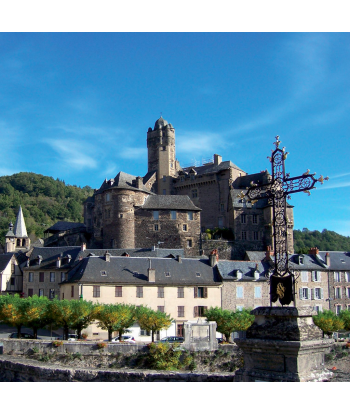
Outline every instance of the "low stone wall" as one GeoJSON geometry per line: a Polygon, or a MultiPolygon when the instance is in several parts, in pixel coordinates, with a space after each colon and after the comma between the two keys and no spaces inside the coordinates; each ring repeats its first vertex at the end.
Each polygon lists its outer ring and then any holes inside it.
{"type": "MultiPolygon", "coordinates": [[[[37,347],[39,353],[46,353],[56,351],[59,353],[80,353],[83,355],[99,354],[101,350],[97,346],[97,342],[83,341],[63,341],[63,345],[56,347],[54,346],[52,341],[38,340],[12,339],[0,339],[0,343],[3,343],[2,352],[4,354],[9,354],[23,355],[37,347]]],[[[147,346],[142,344],[130,344],[110,343],[106,343],[107,345],[103,350],[109,353],[114,353],[133,354],[139,351],[143,351],[147,350],[147,346]]],[[[0,347],[0,355],[1,353],[1,345],[0,347]]]]}
{"type": "Polygon", "coordinates": [[[35,365],[31,362],[27,362],[22,358],[0,355],[0,382],[43,382],[47,381],[52,382],[118,382],[233,382],[235,374],[208,373],[162,372],[147,370],[140,371],[136,370],[101,370],[77,369],[63,368],[48,364],[36,362],[35,365]]]}

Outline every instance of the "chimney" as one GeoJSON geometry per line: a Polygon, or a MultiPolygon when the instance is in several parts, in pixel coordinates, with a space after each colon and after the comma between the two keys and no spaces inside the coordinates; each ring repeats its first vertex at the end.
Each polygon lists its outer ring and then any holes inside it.
{"type": "Polygon", "coordinates": [[[105,256],[105,260],[106,262],[110,262],[110,260],[111,254],[107,251],[106,250],[105,256]]]}
{"type": "Polygon", "coordinates": [[[220,164],[221,164],[222,160],[222,156],[215,154],[214,155],[214,165],[216,166],[220,164]]]}
{"type": "Polygon", "coordinates": [[[26,265],[28,268],[30,265],[30,258],[27,258],[26,265]]]}
{"type": "Polygon", "coordinates": [[[71,255],[69,253],[67,256],[67,263],[70,263],[71,259],[71,255]]]}
{"type": "Polygon", "coordinates": [[[85,251],[86,249],[86,243],[82,243],[81,246],[81,251],[85,251]]]}
{"type": "Polygon", "coordinates": [[[266,250],[266,254],[265,259],[268,260],[272,260],[272,258],[270,258],[274,255],[274,251],[273,251],[271,246],[267,246],[266,250]]]}
{"type": "Polygon", "coordinates": [[[209,257],[210,261],[210,266],[213,267],[217,264],[218,260],[219,260],[218,251],[219,250],[215,249],[210,253],[209,257]]]}
{"type": "Polygon", "coordinates": [[[156,283],[155,282],[155,269],[148,268],[148,282],[156,283]]]}
{"type": "Polygon", "coordinates": [[[56,261],[56,267],[59,268],[61,267],[61,257],[58,257],[56,261]]]}
{"type": "Polygon", "coordinates": [[[182,263],[182,259],[180,255],[177,255],[177,261],[180,263],[182,263]]]}
{"type": "Polygon", "coordinates": [[[138,176],[137,178],[136,176],[136,188],[141,189],[143,186],[143,181],[142,177],[138,176]]]}
{"type": "Polygon", "coordinates": [[[37,256],[38,264],[39,265],[40,265],[42,261],[42,256],[40,255],[37,256]]]}
{"type": "Polygon", "coordinates": [[[325,256],[325,260],[327,267],[330,267],[330,255],[328,251],[325,256]]]}
{"type": "Polygon", "coordinates": [[[315,256],[319,254],[319,249],[316,247],[312,247],[314,248],[310,248],[308,254],[311,255],[315,255],[315,256]]]}

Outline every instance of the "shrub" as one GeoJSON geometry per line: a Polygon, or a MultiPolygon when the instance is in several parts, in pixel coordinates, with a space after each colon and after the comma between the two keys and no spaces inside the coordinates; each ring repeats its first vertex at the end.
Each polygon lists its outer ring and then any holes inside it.
{"type": "Polygon", "coordinates": [[[149,350],[148,363],[151,368],[159,370],[176,370],[182,367],[180,359],[182,352],[181,350],[176,350],[180,345],[176,343],[172,344],[162,343],[150,343],[149,346],[149,350]]]}
{"type": "Polygon", "coordinates": [[[101,350],[102,350],[107,347],[107,343],[103,342],[100,342],[96,344],[96,347],[101,350]]]}
{"type": "Polygon", "coordinates": [[[34,354],[38,353],[39,352],[39,348],[37,346],[33,346],[32,349],[31,349],[34,354]]]}
{"type": "Polygon", "coordinates": [[[63,345],[64,344],[63,341],[58,340],[54,340],[52,343],[53,346],[57,348],[58,347],[63,345]]]}

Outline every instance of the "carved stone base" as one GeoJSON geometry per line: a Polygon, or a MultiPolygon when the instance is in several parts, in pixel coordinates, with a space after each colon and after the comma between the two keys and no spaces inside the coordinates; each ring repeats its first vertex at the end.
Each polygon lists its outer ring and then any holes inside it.
{"type": "Polygon", "coordinates": [[[244,368],[236,372],[235,382],[252,382],[256,381],[275,382],[294,382],[325,381],[333,375],[324,367],[324,356],[335,341],[331,339],[323,339],[321,330],[313,324],[312,317],[315,313],[311,307],[259,307],[251,312],[255,317],[255,322],[247,331],[246,340],[235,340],[239,347],[244,351],[244,368]]]}

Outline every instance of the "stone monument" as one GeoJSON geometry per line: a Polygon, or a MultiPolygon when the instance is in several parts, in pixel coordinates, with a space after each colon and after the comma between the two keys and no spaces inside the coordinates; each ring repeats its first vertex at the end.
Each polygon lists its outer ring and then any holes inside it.
{"type": "Polygon", "coordinates": [[[216,333],[217,323],[213,321],[205,322],[198,322],[188,321],[184,323],[184,337],[185,339],[182,345],[185,348],[191,351],[199,351],[208,350],[210,351],[218,349],[218,342],[216,339],[216,333]]]}

